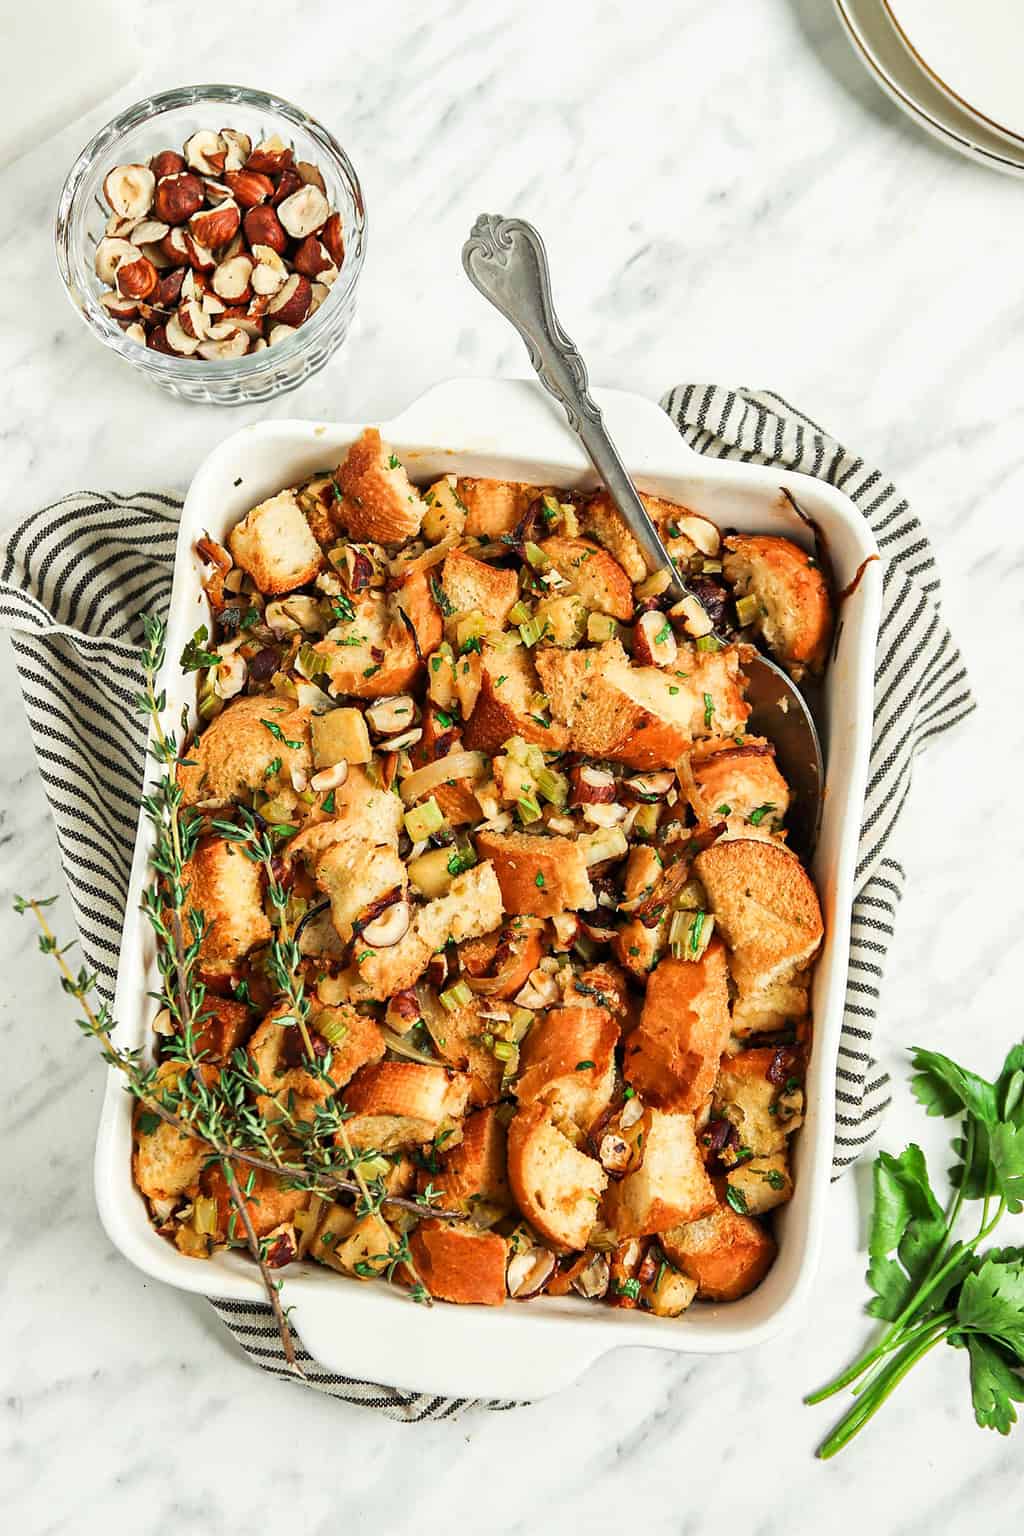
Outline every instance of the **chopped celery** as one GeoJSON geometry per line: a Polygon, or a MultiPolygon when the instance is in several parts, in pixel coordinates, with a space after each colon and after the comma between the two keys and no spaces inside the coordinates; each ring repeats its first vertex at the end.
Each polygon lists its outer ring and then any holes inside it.
{"type": "Polygon", "coordinates": [[[737,598],[736,603],[737,618],[741,627],[747,627],[757,620],[759,612],[759,605],[756,596],[752,595],[737,598]]]}
{"type": "Polygon", "coordinates": [[[695,643],[697,652],[718,652],[722,647],[722,642],[713,634],[708,634],[698,637],[695,643]]]}
{"type": "Polygon", "coordinates": [[[531,617],[531,610],[527,603],[520,598],[512,607],[509,611],[509,620],[514,624],[519,625],[528,622],[531,617]]]}
{"type": "Polygon", "coordinates": [[[517,808],[520,819],[524,824],[529,824],[541,818],[542,813],[540,805],[535,798],[527,795],[521,795],[517,802],[517,808]]]}
{"type": "Polygon", "coordinates": [[[542,637],[547,627],[546,622],[543,618],[531,618],[519,625],[519,633],[523,642],[528,648],[534,646],[542,637]]]}
{"type": "Polygon", "coordinates": [[[602,613],[593,612],[588,616],[587,627],[587,638],[594,643],[602,643],[614,639],[619,630],[618,622],[610,616],[602,613]]]}
{"type": "Polygon", "coordinates": [[[524,553],[527,560],[534,569],[540,571],[546,571],[551,567],[551,561],[537,544],[527,540],[524,545],[524,553]]]}
{"type": "Polygon", "coordinates": [[[453,986],[440,994],[440,1002],[448,1012],[453,1013],[462,1007],[467,1006],[473,1001],[473,994],[465,981],[460,980],[453,986]]]}
{"type": "Polygon", "coordinates": [[[565,806],[568,794],[568,782],[564,775],[552,769],[546,767],[536,775],[536,783],[539,794],[549,803],[561,809],[565,806]]]}
{"type": "Polygon", "coordinates": [[[313,1022],[315,1030],[333,1047],[341,1047],[348,1033],[348,1026],[339,1019],[325,1011],[314,1018],[313,1022]]]}

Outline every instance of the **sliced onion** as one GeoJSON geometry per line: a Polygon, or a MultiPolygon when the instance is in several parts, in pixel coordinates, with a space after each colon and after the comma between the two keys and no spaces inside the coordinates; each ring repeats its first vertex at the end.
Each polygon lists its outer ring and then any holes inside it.
{"type": "Polygon", "coordinates": [[[403,1037],[387,1027],[382,1027],[381,1033],[387,1048],[396,1054],[419,1064],[435,1067],[438,1063],[438,1058],[418,1048],[410,1043],[403,1037]]]}
{"type": "Polygon", "coordinates": [[[452,752],[409,775],[401,785],[401,797],[406,804],[410,804],[433,791],[437,786],[449,780],[474,779],[481,777],[485,770],[485,761],[482,753],[475,751],[452,752]]]}
{"type": "Polygon", "coordinates": [[[452,533],[436,545],[429,548],[422,554],[407,562],[403,563],[401,574],[403,578],[412,573],[428,569],[441,562],[459,541],[460,535],[452,533]]]}

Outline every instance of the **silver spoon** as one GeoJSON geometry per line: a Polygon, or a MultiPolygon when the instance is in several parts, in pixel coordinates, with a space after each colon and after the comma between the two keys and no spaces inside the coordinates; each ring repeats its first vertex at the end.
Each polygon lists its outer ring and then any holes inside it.
{"type": "MultiPolygon", "coordinates": [[[[560,323],[554,309],[545,247],[537,230],[524,220],[481,214],[462,250],[463,265],[471,282],[520,332],[540,381],[561,406],[605,486],[639,544],[649,572],[666,571],[674,602],[689,594],[687,585],[676,569],[605,427],[602,412],[589,393],[587,372],[582,357],[560,323]]],[[[820,823],[824,766],[819,736],[806,701],[792,680],[771,660],[751,648],[743,666],[748,679],[749,729],[772,740],[780,768],[795,797],[788,820],[791,844],[807,857],[814,849],[820,823]]]]}

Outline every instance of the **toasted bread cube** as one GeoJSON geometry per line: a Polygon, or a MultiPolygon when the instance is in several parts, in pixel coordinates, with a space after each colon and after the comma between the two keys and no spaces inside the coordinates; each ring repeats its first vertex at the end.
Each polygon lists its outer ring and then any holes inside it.
{"type": "Polygon", "coordinates": [[[342,1266],[337,1257],[337,1250],[352,1232],[358,1220],[352,1206],[334,1202],[324,1204],[317,1217],[316,1230],[309,1244],[308,1256],[343,1273],[351,1272],[342,1266]]]}
{"type": "Polygon", "coordinates": [[[281,779],[288,783],[292,769],[308,771],[311,765],[310,740],[310,710],[273,696],[246,696],[230,701],[188,750],[188,761],[177,769],[185,805],[201,804],[204,808],[220,809],[235,801],[248,799],[254,789],[268,787],[267,769],[279,759],[281,779]]]}
{"type": "Polygon", "coordinates": [[[618,639],[577,652],[551,648],[537,652],[536,667],[550,704],[552,719],[567,728],[570,748],[590,756],[610,758],[636,768],[673,767],[681,753],[699,736],[741,729],[750,710],[742,698],[742,681],[735,647],[708,654],[682,645],[673,669],[631,665],[618,639]]]}
{"type": "Polygon", "coordinates": [[[334,766],[342,762],[359,765],[369,762],[372,757],[372,749],[364,716],[360,710],[350,707],[342,707],[311,716],[311,734],[314,765],[318,769],[334,766]]]}
{"type": "MultiPolygon", "coordinates": [[[[563,725],[537,714],[533,699],[542,688],[531,653],[523,646],[510,651],[496,649],[485,644],[481,656],[481,686],[472,714],[464,727],[464,742],[467,749],[483,751],[493,756],[500,752],[505,742],[515,735],[548,751],[562,751],[568,744],[568,735],[563,725]]],[[[553,652],[537,651],[538,659],[553,652]]],[[[578,653],[560,651],[556,654],[572,656],[578,653]]]]}
{"type": "Polygon", "coordinates": [[[344,622],[313,647],[323,659],[322,669],[328,676],[332,693],[368,699],[384,697],[406,692],[416,678],[422,665],[415,640],[399,611],[395,597],[369,588],[354,601],[355,618],[344,622]]]}
{"type": "Polygon", "coordinates": [[[737,1213],[724,1202],[707,1216],[664,1233],[660,1240],[668,1259],[682,1272],[698,1283],[698,1298],[711,1301],[733,1301],[749,1293],[761,1282],[774,1261],[778,1249],[772,1234],[754,1218],[737,1213]]]}
{"type": "Polygon", "coordinates": [[[420,1223],[409,1237],[409,1247],[420,1279],[432,1296],[454,1303],[501,1306],[506,1298],[505,1276],[507,1259],[507,1244],[504,1238],[494,1233],[480,1233],[434,1219],[428,1219],[420,1223]]]}
{"type": "Polygon", "coordinates": [[[389,544],[403,543],[419,533],[426,507],[397,457],[383,441],[377,428],[367,428],[353,444],[336,472],[335,479],[342,493],[342,501],[336,510],[351,539],[389,544]]]}
{"type": "Polygon", "coordinates": [[[602,961],[576,974],[568,966],[559,971],[557,979],[563,991],[563,1005],[567,1007],[578,1006],[607,1009],[620,1021],[630,1018],[635,1005],[623,971],[611,962],[602,961]]]}
{"type": "Polygon", "coordinates": [[[734,1191],[738,1191],[747,1213],[753,1216],[762,1215],[791,1199],[794,1187],[792,1178],[784,1151],[763,1157],[756,1157],[740,1164],[727,1173],[726,1182],[734,1191]]]}
{"type": "Polygon", "coordinates": [[[659,1263],[653,1279],[641,1284],[640,1298],[643,1305],[658,1317],[677,1317],[688,1308],[697,1295],[697,1282],[677,1270],[668,1261],[659,1263]]]}
{"type": "Polygon", "coordinates": [[[454,1123],[460,1120],[466,1105],[470,1086],[467,1077],[451,1075],[443,1068],[407,1062],[383,1061],[360,1069],[346,1090],[345,1103],[351,1114],[345,1128],[353,1146],[387,1152],[433,1140],[446,1121],[454,1123]]]}
{"type": "Polygon", "coordinates": [[[509,611],[518,599],[518,579],[515,570],[505,570],[474,558],[461,549],[450,552],[443,563],[442,589],[453,615],[480,613],[488,623],[488,629],[500,630],[506,623],[509,611]]]}
{"type": "Polygon", "coordinates": [[[520,1050],[520,1073],[515,1090],[520,1107],[536,1102],[556,1105],[585,1133],[609,1107],[615,1086],[615,1050],[620,1030],[609,1012],[603,1008],[586,1006],[551,1008],[532,1024],[520,1050]]]}
{"type": "Polygon", "coordinates": [[[394,849],[356,842],[341,842],[327,849],[318,859],[316,865],[316,881],[330,898],[332,922],[339,937],[345,944],[352,939],[355,921],[374,903],[397,889],[404,900],[407,893],[407,873],[405,863],[394,849]]]}
{"type": "MultiPolygon", "coordinates": [[[[289,1059],[301,1061],[304,1054],[297,1024],[281,1024],[282,1017],[294,1017],[289,1008],[280,1005],[262,1022],[250,1041],[249,1052],[256,1076],[268,1094],[292,1108],[298,1119],[311,1119],[315,1105],[325,1101],[344,1086],[362,1066],[382,1060],[385,1052],[384,1037],[376,1021],[345,1005],[313,1006],[307,1028],[312,1038],[322,1034],[321,1026],[329,1022],[333,1036],[337,1037],[339,1027],[344,1027],[344,1036],[331,1040],[329,1081],[314,1075],[300,1065],[289,1065],[289,1059]]],[[[274,1119],[274,1106],[267,1104],[267,1117],[274,1119]]]]}
{"type": "Polygon", "coordinates": [[[456,476],[447,474],[431,485],[422,497],[427,507],[422,526],[422,534],[429,544],[436,544],[453,535],[459,538],[465,530],[467,518],[467,508],[458,495],[456,476]]]}
{"type": "Polygon", "coordinates": [[[312,860],[327,849],[342,843],[358,843],[396,848],[403,823],[403,806],[399,797],[371,781],[363,767],[352,765],[343,783],[334,790],[334,813],[304,826],[288,843],[286,850],[289,859],[302,854],[312,860]]]}
{"type": "Polygon", "coordinates": [[[453,1010],[441,1009],[436,1019],[430,1018],[428,1028],[435,1047],[441,1057],[450,1067],[467,1073],[470,1081],[470,1102],[477,1106],[493,1104],[500,1097],[504,1065],[483,1042],[482,1036],[493,1027],[479,1016],[484,1000],[475,998],[469,1003],[453,1010]]]}
{"type": "MultiPolygon", "coordinates": [[[[281,1225],[292,1221],[297,1212],[308,1208],[311,1198],[309,1190],[289,1188],[287,1179],[261,1169],[244,1172],[236,1166],[236,1181],[257,1236],[265,1237],[281,1225]]],[[[203,1193],[217,1202],[217,1240],[244,1243],[246,1235],[243,1221],[231,1196],[221,1163],[215,1162],[206,1167],[201,1177],[203,1193]]]]}
{"type": "Polygon", "coordinates": [[[706,825],[725,820],[732,836],[770,835],[782,826],[789,804],[789,789],[775,762],[774,747],[763,738],[747,737],[741,746],[729,738],[697,748],[691,753],[688,797],[699,823],[706,825]]]}
{"type": "Polygon", "coordinates": [[[631,918],[619,924],[612,942],[612,951],[619,963],[631,974],[643,983],[660,962],[667,946],[668,920],[663,916],[654,927],[648,927],[638,918],[631,918]]]}
{"type": "Polygon", "coordinates": [[[462,477],[456,482],[455,492],[466,513],[465,534],[494,539],[512,531],[525,515],[532,501],[541,494],[541,488],[522,483],[486,478],[462,477]]]}
{"type": "Polygon", "coordinates": [[[699,961],[685,961],[668,956],[661,960],[648,981],[640,1022],[626,1040],[623,1061],[624,1075],[646,1101],[662,1109],[691,1114],[700,1109],[713,1089],[730,1030],[728,971],[724,946],[714,939],[699,961]]]}
{"type": "Polygon", "coordinates": [[[210,836],[200,840],[192,856],[185,864],[183,877],[186,890],[186,907],[203,913],[207,924],[199,954],[200,969],[212,976],[230,974],[253,948],[268,941],[273,931],[263,909],[262,872],[260,866],[248,858],[239,847],[218,836],[210,836]]]}
{"type": "Polygon", "coordinates": [[[409,930],[399,943],[383,950],[368,950],[357,956],[352,996],[383,1001],[414,985],[429,963],[431,956],[443,948],[450,938],[456,943],[488,933],[500,924],[503,912],[500,888],[492,865],[485,861],[455,877],[446,893],[418,909],[409,930]]]}
{"type": "Polygon", "coordinates": [[[591,540],[558,535],[544,540],[540,547],[555,569],[574,589],[588,609],[608,614],[625,623],[632,618],[634,607],[632,584],[628,575],[612,555],[591,540]]]}
{"type": "MultiPolygon", "coordinates": [[[[212,1154],[208,1144],[159,1119],[143,1103],[136,1103],[133,1119],[133,1154],[132,1165],[135,1184],[143,1195],[152,1200],[166,1200],[198,1192],[200,1172],[212,1154]]],[[[173,1089],[181,1076],[182,1068],[177,1062],[165,1062],[158,1068],[156,1081],[160,1089],[173,1089]]]]}
{"type": "Polygon", "coordinates": [[[694,1117],[690,1114],[666,1114],[656,1109],[647,1111],[647,1125],[642,1144],[640,1167],[609,1186],[604,1203],[604,1219],[620,1240],[663,1232],[684,1222],[696,1220],[715,1208],[716,1198],[714,1188],[705,1170],[696,1139],[694,1117]]]}
{"type": "Polygon", "coordinates": [[[243,1046],[252,1034],[256,1021],[254,1013],[247,1004],[207,993],[197,1017],[194,1030],[194,1044],[196,1056],[211,1063],[226,1064],[236,1050],[243,1046]]]}
{"type": "MultiPolygon", "coordinates": [[[[640,545],[606,491],[600,490],[580,506],[578,514],[581,529],[611,553],[632,583],[642,582],[648,575],[647,566],[640,545]]],[[[649,499],[641,495],[641,500],[646,504],[649,499]]]]}
{"type": "Polygon", "coordinates": [[[537,1233],[559,1248],[578,1251],[586,1246],[608,1178],[599,1162],[578,1151],[554,1124],[549,1105],[536,1103],[518,1111],[509,1126],[508,1153],[509,1178],[517,1204],[537,1233]]]}
{"type": "Polygon", "coordinates": [[[459,946],[459,960],[462,971],[472,978],[501,977],[501,984],[486,993],[490,1000],[499,1001],[511,998],[524,986],[530,973],[537,967],[544,953],[544,923],[520,919],[511,921],[488,935],[466,941],[459,946]]]}
{"type": "Polygon", "coordinates": [[[449,1152],[443,1153],[440,1173],[425,1176],[441,1194],[441,1204],[448,1208],[467,1206],[471,1202],[503,1207],[511,1206],[512,1197],[507,1170],[507,1129],[494,1105],[481,1108],[468,1115],[463,1121],[463,1140],[449,1152]]]}
{"type": "Polygon", "coordinates": [[[228,545],[236,563],[252,577],[259,591],[267,596],[292,591],[312,581],[323,566],[323,555],[304,515],[295,490],[286,490],[255,507],[228,534],[228,545]]]}
{"type": "Polygon", "coordinates": [[[441,812],[450,827],[474,825],[482,819],[482,811],[474,790],[474,779],[461,779],[439,785],[434,789],[434,797],[441,812]]]}
{"type": "Polygon", "coordinates": [[[731,951],[730,968],[738,993],[734,1009],[734,1026],[741,1032],[748,1028],[773,1029],[807,1013],[807,992],[803,970],[818,949],[823,933],[821,910],[812,881],[793,852],[776,843],[747,838],[720,841],[696,856],[694,870],[704,885],[716,923],[731,951]]]}
{"type": "Polygon", "coordinates": [[[596,900],[587,870],[584,845],[566,837],[545,837],[518,832],[503,833],[483,831],[477,835],[476,844],[479,857],[492,861],[505,911],[514,914],[549,916],[568,910],[592,910],[596,900]]]}
{"type": "Polygon", "coordinates": [[[540,644],[571,648],[577,645],[587,634],[588,611],[581,597],[572,593],[543,598],[537,603],[534,613],[535,623],[541,627],[540,644]]]}
{"type": "Polygon", "coordinates": [[[753,628],[763,638],[773,656],[798,679],[807,671],[820,672],[826,661],[832,633],[832,613],[827,581],[812,556],[788,539],[775,536],[733,536],[726,539],[723,570],[737,597],[754,596],[760,612],[753,628]]]}
{"type": "Polygon", "coordinates": [[[762,1047],[745,1050],[723,1058],[714,1094],[715,1112],[736,1126],[740,1143],[759,1156],[767,1156],[783,1151],[789,1135],[803,1122],[803,1091],[799,1081],[802,1072],[796,1069],[779,1083],[773,1083],[769,1074],[773,1072],[777,1054],[773,1048],[762,1047]]]}
{"type": "Polygon", "coordinates": [[[395,603],[407,626],[411,630],[418,656],[424,658],[430,655],[441,643],[443,636],[443,625],[441,612],[434,595],[428,570],[416,570],[403,577],[395,593],[395,603]]]}

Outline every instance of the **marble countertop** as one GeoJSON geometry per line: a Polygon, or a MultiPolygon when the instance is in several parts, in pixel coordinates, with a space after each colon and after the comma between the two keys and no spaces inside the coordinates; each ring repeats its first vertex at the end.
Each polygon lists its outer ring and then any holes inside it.
{"type": "MultiPolygon", "coordinates": [[[[917,1135],[941,1158],[943,1138],[908,1102],[902,1047],[922,1040],[989,1071],[1020,1026],[1015,943],[1024,922],[1024,831],[1015,772],[990,757],[995,721],[1015,760],[1024,624],[1024,461],[1020,402],[1022,189],[921,137],[863,76],[823,0],[545,4],[386,1],[347,26],[343,6],[286,0],[254,25],[259,7],[140,4],[144,64],[131,84],[0,173],[3,221],[0,356],[4,400],[0,494],[3,526],[71,488],[184,487],[193,468],[222,435],[263,416],[383,418],[446,375],[526,374],[520,342],[464,282],[458,248],[481,209],[526,215],[545,232],[565,324],[586,352],[593,380],[657,396],[680,379],[772,386],[890,471],[928,524],[944,571],[947,606],[972,669],[981,708],[968,727],[920,762],[900,841],[909,879],[886,986],[879,1054],[897,1080],[885,1144],[917,1135]],[[118,107],[154,89],[224,74],[298,99],[335,128],[363,176],[371,228],[357,331],[345,353],[300,392],[265,408],[229,413],[183,406],[148,389],[87,336],[61,296],[50,249],[50,222],[63,172],[88,135],[118,107]]],[[[149,1283],[113,1250],[97,1223],[90,1160],[104,1078],[27,926],[9,915],[12,888],[60,889],[55,847],[5,641],[0,652],[0,711],[8,723],[0,770],[0,1038],[4,1052],[0,1482],[11,1527],[29,1533],[190,1528],[218,1533],[286,1517],[308,1531],[557,1530],[736,1531],[959,1531],[998,1516],[1014,1487],[1021,1450],[973,1429],[963,1356],[932,1357],[898,1393],[870,1433],[828,1467],[811,1459],[830,1413],[801,1407],[801,1396],[848,1360],[868,1334],[863,1314],[865,1169],[834,1188],[819,1279],[804,1320],[789,1336],[743,1356],[699,1361],[632,1349],[605,1357],[573,1389],[526,1410],[410,1428],[261,1377],[243,1361],[204,1303],[149,1283]]]]}

